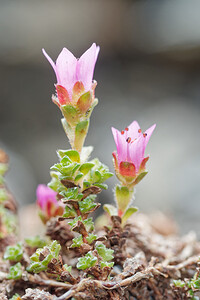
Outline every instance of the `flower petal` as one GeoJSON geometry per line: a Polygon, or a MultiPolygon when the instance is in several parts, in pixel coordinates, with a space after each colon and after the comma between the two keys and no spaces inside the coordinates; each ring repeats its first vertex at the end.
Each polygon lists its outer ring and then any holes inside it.
{"type": "Polygon", "coordinates": [[[77,65],[76,74],[76,79],[83,82],[86,91],[87,91],[91,89],[92,82],[95,64],[97,59],[100,48],[94,43],[93,43],[91,47],[82,55],[78,61],[77,65]]]}
{"type": "Polygon", "coordinates": [[[137,138],[142,134],[137,131],[141,128],[140,127],[137,121],[133,121],[128,127],[129,131],[128,130],[128,134],[131,138],[133,141],[136,137],[137,138]]]}
{"type": "Polygon", "coordinates": [[[123,135],[116,129],[112,127],[112,131],[114,139],[116,144],[118,157],[118,162],[125,161],[127,160],[127,145],[126,145],[127,143],[123,135]]]}
{"type": "Polygon", "coordinates": [[[131,161],[135,166],[136,168],[136,172],[138,172],[140,165],[144,157],[145,145],[145,137],[142,135],[132,143],[130,145],[130,150],[129,148],[130,153],[131,161]]]}
{"type": "Polygon", "coordinates": [[[148,129],[144,132],[147,134],[147,135],[145,139],[145,149],[151,136],[156,126],[156,124],[155,124],[153,125],[148,129]]]}
{"type": "Polygon", "coordinates": [[[57,72],[59,75],[59,80],[58,84],[60,84],[65,87],[71,98],[72,94],[72,90],[74,85],[77,80],[76,79],[76,74],[77,60],[75,56],[66,48],[63,48],[56,61],[56,64],[57,72]]]}
{"type": "Polygon", "coordinates": [[[57,193],[45,185],[43,184],[39,184],[36,191],[37,202],[38,206],[40,206],[41,209],[45,209],[45,208],[47,201],[51,200],[51,202],[53,202],[57,204],[56,195],[57,193]]]}
{"type": "Polygon", "coordinates": [[[57,69],[55,64],[51,58],[46,52],[43,48],[42,51],[44,55],[47,59],[53,68],[57,78],[57,82],[59,82],[59,73],[58,75],[57,69]]]}

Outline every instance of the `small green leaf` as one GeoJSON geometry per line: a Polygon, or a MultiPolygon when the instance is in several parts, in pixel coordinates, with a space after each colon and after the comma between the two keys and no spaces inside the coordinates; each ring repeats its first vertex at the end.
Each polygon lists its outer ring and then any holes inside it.
{"type": "Polygon", "coordinates": [[[90,183],[89,181],[84,181],[83,184],[83,190],[84,190],[92,185],[90,183]]]}
{"type": "Polygon", "coordinates": [[[101,181],[102,177],[101,173],[97,170],[95,171],[94,172],[93,178],[94,182],[98,182],[101,181]]]}
{"type": "Polygon", "coordinates": [[[76,124],[79,119],[79,115],[78,112],[74,106],[70,105],[63,105],[61,106],[62,112],[63,114],[68,123],[72,126],[72,125],[76,124]]]}
{"type": "Polygon", "coordinates": [[[89,237],[86,237],[87,242],[90,244],[97,239],[97,235],[95,235],[92,233],[91,233],[87,236],[89,237]]]}
{"type": "Polygon", "coordinates": [[[39,273],[39,272],[47,270],[48,266],[48,265],[53,258],[59,259],[58,258],[58,256],[61,248],[60,244],[56,241],[55,240],[48,246],[46,246],[42,248],[38,248],[34,254],[30,257],[31,262],[29,266],[27,267],[27,271],[30,272],[39,273]],[[42,260],[40,255],[43,253],[45,253],[44,260],[43,258],[42,260]]]}
{"type": "Polygon", "coordinates": [[[119,185],[116,185],[115,189],[115,193],[118,209],[119,213],[123,215],[123,214],[126,210],[130,203],[133,197],[133,189],[129,189],[128,187],[119,185]]]}
{"type": "Polygon", "coordinates": [[[66,156],[69,157],[72,162],[75,162],[80,163],[80,156],[78,152],[79,151],[73,150],[66,150],[65,153],[66,156]]]}
{"type": "Polygon", "coordinates": [[[110,177],[114,175],[110,172],[109,171],[108,167],[100,162],[97,158],[94,159],[90,162],[95,164],[95,165],[92,169],[90,173],[90,182],[96,185],[97,183],[100,184],[101,184],[110,177]]]}
{"type": "Polygon", "coordinates": [[[96,98],[95,98],[90,108],[87,110],[86,115],[88,118],[90,117],[92,112],[94,108],[98,103],[98,99],[96,98]]]}
{"type": "Polygon", "coordinates": [[[79,236],[75,238],[71,241],[73,241],[73,244],[71,246],[72,248],[79,247],[83,244],[83,242],[82,235],[79,235],[79,236]]]}
{"type": "Polygon", "coordinates": [[[79,171],[83,173],[85,176],[94,166],[94,164],[89,162],[85,162],[87,163],[84,163],[80,166],[79,171]]]}
{"type": "Polygon", "coordinates": [[[72,227],[74,227],[78,221],[84,222],[83,221],[81,217],[81,216],[79,216],[68,222],[68,224],[72,227]]]}
{"type": "Polygon", "coordinates": [[[45,246],[46,245],[46,241],[43,239],[38,235],[35,235],[37,236],[25,238],[25,243],[26,241],[27,245],[33,248],[37,248],[41,247],[40,248],[45,246]]]}
{"type": "Polygon", "coordinates": [[[146,172],[143,172],[139,174],[134,182],[135,185],[139,183],[148,173],[148,171],[144,171],[146,172]]]}
{"type": "Polygon", "coordinates": [[[112,205],[108,204],[105,204],[103,207],[104,211],[105,211],[111,216],[117,216],[118,215],[117,208],[112,205]]]}
{"type": "Polygon", "coordinates": [[[53,172],[50,172],[50,174],[52,178],[50,182],[48,183],[48,187],[49,187],[55,191],[57,192],[61,189],[63,189],[63,186],[58,178],[58,177],[57,173],[53,172]]]}
{"type": "Polygon", "coordinates": [[[109,268],[113,267],[114,263],[115,262],[106,262],[102,261],[100,264],[101,269],[102,268],[105,267],[109,267],[109,268]]]}
{"type": "Polygon", "coordinates": [[[70,165],[62,167],[60,170],[60,173],[64,175],[65,176],[72,176],[72,174],[74,174],[77,169],[78,167],[79,169],[80,164],[79,164],[75,162],[73,163],[70,164],[70,165]]]}
{"type": "Polygon", "coordinates": [[[63,215],[63,217],[68,218],[73,217],[71,218],[76,217],[77,214],[76,213],[75,209],[70,207],[66,205],[65,207],[65,211],[63,215]]]}
{"type": "Polygon", "coordinates": [[[108,185],[107,184],[99,183],[95,183],[94,186],[96,186],[102,189],[107,190],[108,189],[108,185]]]}
{"type": "Polygon", "coordinates": [[[59,163],[57,163],[53,165],[50,169],[51,170],[59,172],[62,170],[62,165],[59,163]]]}
{"type": "Polygon", "coordinates": [[[82,149],[82,147],[84,143],[85,137],[86,137],[89,126],[89,121],[88,119],[83,121],[82,121],[77,124],[75,130],[75,131],[74,148],[78,150],[79,151],[83,150],[82,149]]]}
{"type": "Polygon", "coordinates": [[[72,267],[73,266],[67,266],[69,265],[65,264],[63,266],[65,270],[69,272],[70,273],[71,273],[72,267]]]}
{"type": "Polygon", "coordinates": [[[92,252],[93,251],[89,251],[84,257],[78,258],[77,268],[81,270],[85,270],[86,269],[94,266],[97,262],[97,257],[94,256],[92,252]]]}
{"type": "Polygon", "coordinates": [[[5,251],[4,255],[4,259],[7,260],[16,261],[16,262],[21,260],[23,256],[23,250],[22,243],[20,242],[18,243],[14,246],[8,246],[5,251]]]}
{"type": "Polygon", "coordinates": [[[66,191],[66,189],[60,192],[61,195],[65,198],[69,200],[71,199],[74,200],[80,200],[83,196],[83,194],[81,193],[79,193],[78,187],[73,187],[75,188],[68,188],[66,191]]]}
{"type": "Polygon", "coordinates": [[[92,95],[90,91],[87,92],[81,95],[77,102],[77,106],[81,113],[85,113],[88,110],[92,103],[92,95]]]}
{"type": "Polygon", "coordinates": [[[12,279],[17,280],[21,278],[22,274],[22,266],[20,262],[18,262],[18,263],[10,267],[9,272],[7,276],[8,279],[12,279]]]}
{"type": "Polygon", "coordinates": [[[72,163],[72,160],[66,155],[61,159],[60,163],[64,166],[66,166],[72,163]]]}
{"type": "Polygon", "coordinates": [[[194,289],[196,289],[200,290],[200,278],[196,279],[197,280],[193,279],[192,278],[191,283],[194,289]]]}
{"type": "Polygon", "coordinates": [[[87,232],[92,232],[94,229],[94,224],[92,220],[92,218],[87,218],[89,219],[85,219],[83,222],[84,226],[85,225],[87,232]]]}
{"type": "Polygon", "coordinates": [[[82,173],[78,173],[75,178],[75,182],[77,182],[85,175],[82,173]]]}
{"type": "Polygon", "coordinates": [[[173,280],[174,286],[177,287],[183,288],[185,286],[185,282],[181,280],[173,280]]]}
{"type": "Polygon", "coordinates": [[[125,224],[125,223],[132,215],[133,214],[138,211],[138,208],[136,207],[131,207],[127,209],[122,217],[122,225],[125,224]]]}
{"type": "Polygon", "coordinates": [[[83,214],[91,210],[96,207],[96,203],[94,203],[94,198],[95,198],[97,197],[93,197],[89,196],[87,197],[82,201],[79,202],[79,208],[82,214],[83,214]]]}
{"type": "Polygon", "coordinates": [[[112,260],[114,258],[112,254],[113,254],[114,250],[106,248],[107,247],[103,244],[100,244],[96,246],[96,249],[100,257],[101,256],[103,260],[104,261],[106,261],[104,262],[112,260]]]}
{"type": "Polygon", "coordinates": [[[102,178],[104,182],[106,180],[113,176],[113,173],[109,172],[106,172],[102,177],[104,178],[102,178]]]}

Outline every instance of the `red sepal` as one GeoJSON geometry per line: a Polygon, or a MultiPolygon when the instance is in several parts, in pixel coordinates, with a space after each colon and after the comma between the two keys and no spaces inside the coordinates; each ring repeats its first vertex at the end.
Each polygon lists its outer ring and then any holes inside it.
{"type": "Polygon", "coordinates": [[[70,104],[71,100],[70,102],[70,98],[68,92],[64,87],[60,85],[56,85],[56,89],[59,103],[60,103],[60,105],[70,104]]]}
{"type": "Polygon", "coordinates": [[[117,172],[118,168],[118,162],[116,153],[115,150],[112,154],[112,155],[114,159],[114,166],[117,172]]]}
{"type": "Polygon", "coordinates": [[[76,94],[81,95],[83,92],[84,94],[85,89],[83,84],[82,81],[78,81],[74,84],[73,89],[73,94],[78,95],[76,94]]]}
{"type": "Polygon", "coordinates": [[[149,159],[149,156],[147,156],[147,157],[143,159],[140,165],[139,172],[144,171],[146,168],[146,164],[149,159]]]}
{"type": "Polygon", "coordinates": [[[119,166],[119,171],[120,175],[129,177],[133,177],[133,179],[136,175],[136,169],[134,164],[129,162],[121,162],[119,166]]]}

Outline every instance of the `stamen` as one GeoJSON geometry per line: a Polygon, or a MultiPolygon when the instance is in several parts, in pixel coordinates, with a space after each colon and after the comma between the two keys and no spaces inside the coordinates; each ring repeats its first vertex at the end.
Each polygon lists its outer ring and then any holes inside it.
{"type": "Polygon", "coordinates": [[[124,129],[127,131],[130,129],[127,127],[124,129]]]}
{"type": "Polygon", "coordinates": [[[126,140],[127,143],[130,143],[131,142],[131,138],[129,136],[126,140]]]}
{"type": "Polygon", "coordinates": [[[141,133],[143,131],[140,129],[138,129],[138,133],[141,133]]]}
{"type": "Polygon", "coordinates": [[[124,134],[124,130],[122,130],[121,132],[122,136],[124,134]]]}
{"type": "Polygon", "coordinates": [[[146,137],[147,135],[147,133],[143,133],[143,136],[146,137]]]}

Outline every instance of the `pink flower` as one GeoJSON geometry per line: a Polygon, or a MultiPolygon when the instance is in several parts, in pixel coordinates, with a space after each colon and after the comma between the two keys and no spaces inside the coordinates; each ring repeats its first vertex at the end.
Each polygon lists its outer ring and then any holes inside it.
{"type": "Polygon", "coordinates": [[[61,201],[57,201],[56,197],[57,193],[50,188],[43,184],[39,184],[37,188],[36,193],[37,198],[36,203],[40,210],[39,214],[43,222],[46,223],[51,217],[60,216],[63,214],[64,210],[64,205],[61,201]]]}
{"type": "Polygon", "coordinates": [[[145,165],[149,158],[149,156],[145,157],[145,149],[152,134],[156,126],[156,123],[143,133],[142,132],[139,125],[138,125],[137,121],[133,121],[128,127],[121,131],[121,132],[114,128],[112,128],[112,131],[116,145],[117,149],[117,154],[113,152],[114,159],[116,172],[119,178],[119,179],[123,181],[123,177],[125,177],[127,182],[127,180],[131,182],[140,174],[145,171],[145,165]]]}
{"type": "Polygon", "coordinates": [[[66,48],[63,48],[57,59],[55,64],[53,61],[47,54],[44,49],[42,49],[43,53],[52,66],[56,75],[57,79],[56,89],[57,91],[59,103],[61,105],[78,100],[77,97],[84,93],[89,91],[94,90],[95,86],[93,86],[93,76],[95,64],[97,59],[100,48],[94,42],[91,47],[78,59],[66,48]]]}

